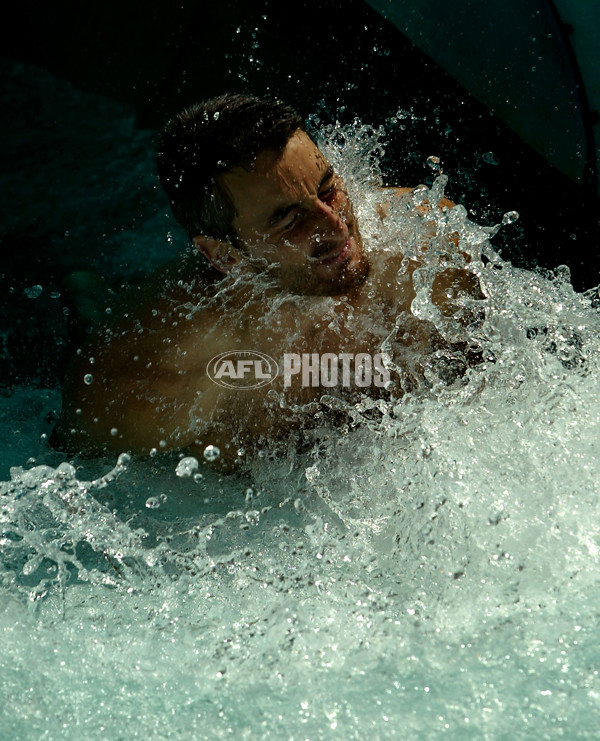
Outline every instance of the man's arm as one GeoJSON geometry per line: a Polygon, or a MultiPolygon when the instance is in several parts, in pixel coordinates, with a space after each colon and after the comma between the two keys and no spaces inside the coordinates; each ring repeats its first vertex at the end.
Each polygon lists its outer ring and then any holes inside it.
{"type": "Polygon", "coordinates": [[[73,359],[67,372],[63,389],[63,409],[59,432],[64,447],[71,452],[90,456],[126,452],[142,455],[184,448],[202,461],[205,448],[210,445],[220,448],[220,456],[211,466],[225,472],[234,470],[244,458],[241,450],[250,455],[267,442],[283,437],[298,424],[292,412],[281,408],[276,394],[271,394],[272,386],[253,389],[228,389],[218,385],[206,375],[209,361],[224,349],[223,335],[192,327],[175,337],[166,331],[160,332],[153,328],[125,334],[105,343],[99,337],[90,341],[80,354],[73,359]]]}
{"type": "Polygon", "coordinates": [[[187,444],[189,423],[185,416],[185,409],[194,399],[197,393],[200,379],[187,369],[179,371],[166,367],[152,346],[145,349],[143,341],[131,331],[127,336],[105,346],[91,342],[70,363],[63,386],[62,436],[68,438],[69,447],[91,454],[125,451],[146,454],[153,449],[169,449],[187,444]]]}

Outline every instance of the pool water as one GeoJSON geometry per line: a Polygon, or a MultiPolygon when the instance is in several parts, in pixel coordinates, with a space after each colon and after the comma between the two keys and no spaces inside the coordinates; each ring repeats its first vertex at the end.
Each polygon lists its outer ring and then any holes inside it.
{"type": "MultiPolygon", "coordinates": [[[[224,478],[176,453],[143,460],[123,456],[89,461],[68,458],[48,447],[49,413],[60,406],[58,388],[21,384],[3,394],[1,417],[0,550],[0,739],[366,738],[595,739],[600,725],[599,529],[600,319],[593,293],[574,292],[566,269],[533,273],[511,267],[493,249],[494,225],[475,225],[462,208],[430,215],[438,234],[424,260],[414,312],[435,321],[441,334],[455,340],[457,328],[437,314],[428,298],[442,235],[457,231],[486,292],[481,323],[471,329],[483,361],[452,379],[440,371],[440,356],[428,358],[423,386],[399,400],[346,410],[355,423],[317,431],[311,447],[272,459],[267,450],[242,474],[224,478]]],[[[432,225],[417,215],[416,202],[426,195],[432,202],[453,189],[432,159],[433,183],[393,208],[386,228],[377,221],[374,202],[383,132],[358,123],[320,129],[321,145],[347,181],[367,242],[417,249],[432,225]]],[[[62,82],[47,78],[47,94],[60,92],[75,133],[90,116],[106,123],[111,145],[86,150],[84,126],[79,141],[96,195],[106,205],[120,192],[133,214],[141,211],[130,178],[153,182],[147,134],[133,130],[126,114],[98,99],[72,98],[62,82]]],[[[143,216],[106,236],[95,266],[133,277],[179,243],[169,216],[143,207],[143,216]]],[[[70,233],[99,230],[104,219],[119,219],[89,198],[65,205],[70,233]]],[[[36,186],[34,171],[12,198],[24,208],[36,186]]],[[[52,208],[74,189],[66,176],[56,177],[52,208]]],[[[75,183],[82,172],[66,167],[75,183]]]]}

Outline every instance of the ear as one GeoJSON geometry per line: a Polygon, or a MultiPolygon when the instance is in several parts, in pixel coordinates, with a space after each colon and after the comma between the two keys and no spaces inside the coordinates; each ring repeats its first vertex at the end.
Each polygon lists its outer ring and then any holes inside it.
{"type": "Polygon", "coordinates": [[[223,273],[226,273],[241,260],[241,256],[238,250],[228,243],[212,238],[201,235],[197,235],[193,240],[196,247],[205,258],[218,270],[223,273]]]}

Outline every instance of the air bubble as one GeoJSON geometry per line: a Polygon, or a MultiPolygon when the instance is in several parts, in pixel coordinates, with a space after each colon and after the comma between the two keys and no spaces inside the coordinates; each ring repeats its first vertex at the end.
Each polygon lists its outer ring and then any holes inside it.
{"type": "Polygon", "coordinates": [[[145,505],[147,508],[151,509],[155,509],[159,508],[161,503],[158,497],[151,497],[146,500],[145,505]]]}
{"type": "Polygon", "coordinates": [[[212,445],[208,445],[205,449],[203,453],[205,460],[212,462],[216,460],[220,457],[220,449],[217,447],[212,445]]]}
{"type": "Polygon", "coordinates": [[[85,374],[83,378],[85,384],[87,385],[91,385],[93,381],[93,377],[92,374],[85,374]]]}
{"type": "Polygon", "coordinates": [[[199,466],[198,460],[194,457],[189,456],[181,459],[177,465],[175,472],[177,476],[182,477],[189,477],[197,471],[199,466]]]}

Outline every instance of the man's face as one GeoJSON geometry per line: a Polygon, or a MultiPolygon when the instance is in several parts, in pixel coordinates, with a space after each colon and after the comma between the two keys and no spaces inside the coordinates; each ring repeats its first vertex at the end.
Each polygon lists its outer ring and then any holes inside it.
{"type": "Polygon", "coordinates": [[[229,192],[236,210],[233,226],[252,263],[265,266],[282,288],[298,294],[340,295],[363,283],[368,271],[368,264],[363,252],[363,245],[351,204],[339,178],[314,143],[304,132],[298,131],[292,135],[282,153],[264,152],[259,155],[251,172],[239,167],[221,176],[221,183],[229,192]]]}

